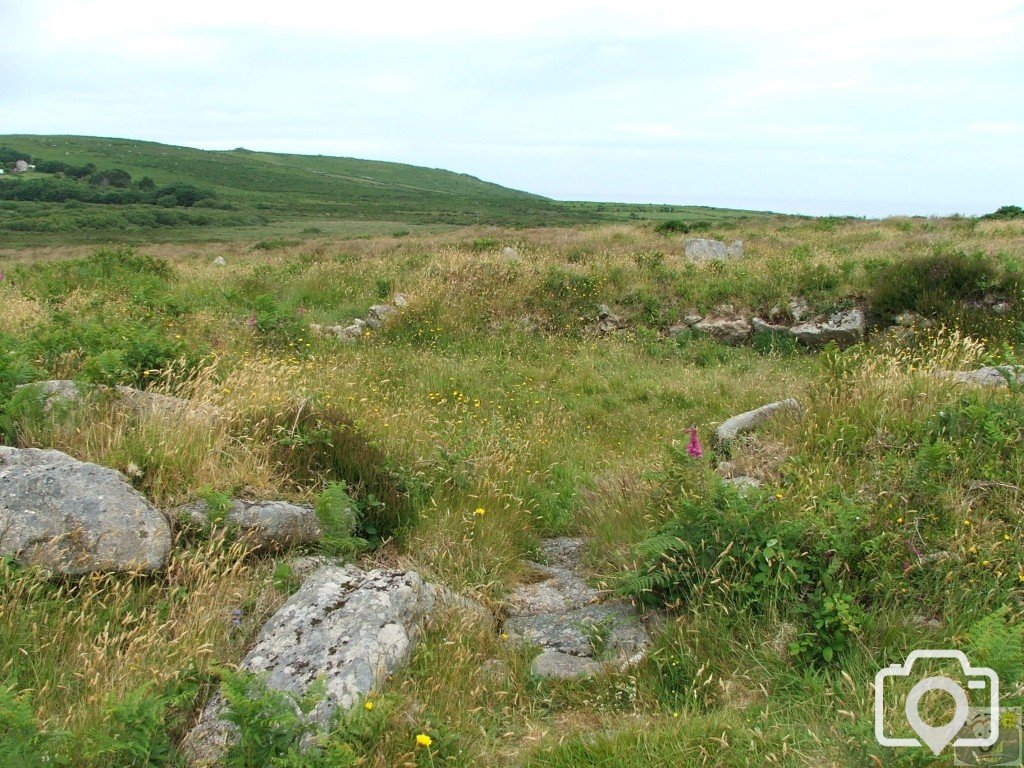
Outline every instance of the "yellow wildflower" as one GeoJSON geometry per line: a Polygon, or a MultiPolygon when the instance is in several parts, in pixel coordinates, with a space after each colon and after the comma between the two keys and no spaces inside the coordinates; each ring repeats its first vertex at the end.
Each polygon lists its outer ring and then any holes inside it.
{"type": "Polygon", "coordinates": [[[416,742],[418,746],[425,747],[430,747],[432,743],[432,739],[429,735],[424,733],[421,733],[416,736],[416,742]]]}
{"type": "Polygon", "coordinates": [[[368,711],[372,711],[374,707],[375,706],[373,701],[369,700],[367,700],[364,704],[364,708],[368,711]]]}
{"type": "Polygon", "coordinates": [[[485,511],[482,507],[478,507],[474,512],[474,516],[481,517],[485,515],[485,511]]]}

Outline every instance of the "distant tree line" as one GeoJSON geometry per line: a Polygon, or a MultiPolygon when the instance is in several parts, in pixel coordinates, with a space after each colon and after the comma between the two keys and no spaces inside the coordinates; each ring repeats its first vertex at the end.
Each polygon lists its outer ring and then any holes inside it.
{"type": "Polygon", "coordinates": [[[1024,218],[1024,210],[1021,206],[1011,205],[1007,205],[1001,207],[994,212],[982,216],[983,219],[1009,219],[1024,218]]]}
{"type": "MultiPolygon", "coordinates": [[[[34,158],[35,172],[55,175],[43,178],[38,177],[23,179],[0,179],[0,200],[12,200],[34,202],[64,202],[72,200],[88,203],[116,205],[131,204],[151,204],[166,207],[191,207],[201,200],[211,200],[216,197],[214,192],[182,181],[159,186],[148,175],[135,182],[129,173],[121,169],[98,170],[93,163],[77,166],[59,161],[34,158]]],[[[13,166],[19,159],[32,164],[33,157],[6,147],[0,147],[0,165],[13,166]]]]}

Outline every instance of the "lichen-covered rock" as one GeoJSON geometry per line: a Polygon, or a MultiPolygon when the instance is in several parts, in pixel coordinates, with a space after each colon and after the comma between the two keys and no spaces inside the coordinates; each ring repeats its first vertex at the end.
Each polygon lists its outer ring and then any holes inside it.
{"type": "Polygon", "coordinates": [[[646,631],[638,619],[631,605],[619,601],[586,606],[567,612],[512,617],[505,623],[505,631],[510,638],[571,655],[601,659],[614,657],[629,658],[644,649],[649,643],[646,631]]]}
{"type": "MultiPolygon", "coordinates": [[[[433,588],[414,572],[379,570],[365,572],[353,566],[327,566],[314,573],[262,628],[254,646],[241,662],[241,669],[264,676],[268,687],[300,699],[322,678],[324,695],[306,717],[320,727],[328,725],[336,709],[349,709],[372,690],[378,690],[385,679],[408,660],[423,626],[438,601],[433,588]]],[[[218,694],[207,705],[197,725],[186,738],[182,750],[193,765],[213,765],[221,757],[234,733],[232,726],[222,719],[223,702],[218,694]]]]}
{"type": "Polygon", "coordinates": [[[699,332],[708,334],[717,341],[729,344],[737,344],[742,342],[750,335],[752,328],[750,321],[744,318],[730,318],[707,318],[693,325],[693,329],[699,332]]]}
{"type": "Polygon", "coordinates": [[[756,317],[751,320],[752,329],[754,333],[786,333],[789,329],[783,325],[771,323],[756,317]]]}
{"type": "Polygon", "coordinates": [[[793,326],[789,329],[791,334],[801,342],[809,346],[821,346],[834,341],[842,348],[862,341],[866,330],[866,323],[863,311],[856,309],[836,313],[823,322],[808,322],[793,326]]]}
{"type": "Polygon", "coordinates": [[[531,674],[540,677],[560,679],[566,679],[599,674],[606,667],[600,662],[596,661],[592,658],[573,655],[554,650],[543,650],[533,661],[531,665],[531,674]]]}
{"type": "MultiPolygon", "coordinates": [[[[283,501],[250,501],[232,500],[225,514],[225,523],[235,526],[259,548],[271,550],[316,543],[322,536],[319,520],[313,508],[307,505],[298,505],[283,501]]],[[[211,517],[209,505],[204,501],[196,501],[178,509],[173,516],[179,520],[184,518],[193,525],[202,526],[209,524],[211,517]]]]}
{"type": "Polygon", "coordinates": [[[711,239],[701,238],[687,238],[684,245],[686,257],[696,261],[719,260],[725,260],[728,256],[727,246],[723,242],[711,239]]]}
{"type": "Polygon", "coordinates": [[[791,412],[796,413],[800,411],[799,403],[793,397],[782,401],[770,403],[753,410],[739,414],[728,419],[715,430],[715,439],[718,444],[726,443],[734,439],[742,432],[755,428],[780,412],[791,412]]]}
{"type": "Polygon", "coordinates": [[[182,398],[146,390],[142,390],[122,385],[113,387],[99,386],[88,387],[71,380],[50,380],[21,385],[16,389],[32,388],[40,393],[44,400],[44,410],[48,412],[55,406],[79,404],[89,394],[111,398],[118,406],[137,413],[153,413],[189,417],[210,417],[218,415],[219,411],[216,407],[182,398]]]}
{"type": "Polygon", "coordinates": [[[1019,385],[1024,384],[1024,366],[1017,366],[1005,365],[1003,366],[988,366],[970,371],[956,371],[944,372],[943,375],[950,377],[957,383],[987,386],[1007,386],[1010,382],[1019,385]]]}
{"type": "Polygon", "coordinates": [[[166,519],[115,470],[84,462],[55,450],[21,449],[0,446],[0,552],[25,564],[38,565],[55,572],[69,575],[113,571],[151,571],[164,567],[172,544],[170,528],[166,519]]]}

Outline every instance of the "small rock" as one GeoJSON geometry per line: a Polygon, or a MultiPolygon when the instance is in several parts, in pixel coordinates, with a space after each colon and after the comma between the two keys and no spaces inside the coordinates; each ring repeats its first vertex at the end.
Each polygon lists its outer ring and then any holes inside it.
{"type": "Polygon", "coordinates": [[[773,651],[782,659],[788,661],[792,659],[791,646],[797,639],[799,635],[799,629],[794,625],[789,623],[783,622],[779,626],[777,631],[770,644],[773,651]]]}
{"type": "Polygon", "coordinates": [[[741,258],[744,253],[744,245],[742,240],[735,240],[726,247],[726,258],[733,259],[741,258]]]}
{"type": "Polygon", "coordinates": [[[512,247],[507,246],[502,249],[502,257],[507,260],[510,259],[516,259],[519,255],[517,250],[512,247]]]}
{"type": "Polygon", "coordinates": [[[493,684],[499,684],[509,679],[511,675],[511,670],[508,664],[502,660],[498,659],[488,659],[480,667],[479,674],[481,678],[493,684]]]}
{"type": "Polygon", "coordinates": [[[716,469],[717,473],[725,478],[729,478],[733,476],[735,472],[735,464],[731,461],[721,461],[717,464],[716,469]]]}
{"type": "Polygon", "coordinates": [[[213,260],[212,265],[215,266],[226,266],[226,261],[223,256],[219,256],[213,260]]]}
{"type": "Polygon", "coordinates": [[[576,656],[558,651],[549,649],[541,652],[533,661],[531,665],[531,674],[538,677],[561,679],[569,679],[584,676],[593,676],[600,673],[604,669],[604,665],[592,658],[576,656]]]}
{"type": "Polygon", "coordinates": [[[396,293],[393,299],[394,305],[399,308],[406,308],[408,305],[408,297],[404,294],[400,293],[396,293]]]}
{"type": "Polygon", "coordinates": [[[171,548],[171,531],[167,520],[115,470],[81,461],[55,450],[22,449],[0,446],[0,553],[14,557],[20,563],[39,566],[61,574],[72,575],[110,571],[151,571],[164,567],[171,548]]]}
{"type": "Polygon", "coordinates": [[[723,318],[719,319],[705,319],[695,324],[692,328],[699,332],[708,334],[717,341],[729,344],[737,344],[742,342],[751,334],[751,325],[748,320],[741,318],[723,318]]]}
{"type": "Polygon", "coordinates": [[[687,327],[692,327],[699,323],[703,320],[703,316],[696,314],[687,315],[683,318],[683,322],[687,327]]]}
{"type": "Polygon", "coordinates": [[[810,305],[802,298],[798,297],[791,300],[788,305],[789,312],[794,322],[799,323],[810,316],[810,305]]]}
{"type": "Polygon", "coordinates": [[[904,312],[897,316],[894,320],[895,325],[904,328],[930,328],[934,325],[933,321],[911,312],[904,312]]]}
{"type": "Polygon", "coordinates": [[[1005,301],[1001,301],[994,304],[991,308],[992,312],[999,315],[1005,315],[1011,312],[1012,308],[1011,304],[1005,301]]]}
{"type": "Polygon", "coordinates": [[[715,441],[720,444],[726,443],[734,439],[742,432],[750,430],[760,425],[780,412],[799,413],[801,409],[798,402],[791,397],[786,400],[770,403],[753,410],[739,414],[728,419],[715,430],[715,441]]]}
{"type": "Polygon", "coordinates": [[[751,490],[755,490],[761,488],[761,481],[755,478],[748,476],[736,476],[726,480],[727,483],[736,487],[741,493],[751,490]]]}
{"type": "Polygon", "coordinates": [[[598,307],[598,317],[601,321],[607,318],[612,315],[610,308],[605,304],[600,304],[598,307]]]}

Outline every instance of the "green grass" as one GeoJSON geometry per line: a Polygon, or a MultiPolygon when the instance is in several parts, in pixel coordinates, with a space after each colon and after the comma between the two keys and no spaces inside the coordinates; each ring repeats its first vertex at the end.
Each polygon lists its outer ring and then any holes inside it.
{"type": "MultiPolygon", "coordinates": [[[[185,209],[165,209],[155,205],[113,205],[0,201],[0,229],[7,245],[59,242],[94,242],[112,237],[128,241],[234,240],[285,234],[353,237],[469,225],[550,226],[670,215],[723,221],[754,214],[716,209],[576,203],[561,203],[458,173],[403,164],[338,157],[294,155],[243,150],[208,151],[133,140],[70,136],[2,135],[0,145],[43,159],[81,166],[91,163],[101,170],[121,169],[136,181],[148,176],[158,185],[189,183],[214,194],[212,205],[185,209]]],[[[51,178],[46,174],[32,172],[20,176],[4,175],[4,184],[51,178]]]]}
{"type": "MultiPolygon", "coordinates": [[[[580,534],[591,540],[586,560],[596,582],[635,598],[653,612],[654,650],[644,663],[588,681],[540,681],[529,676],[530,651],[508,647],[488,623],[457,611],[439,618],[406,666],[369,699],[374,703],[340,719],[312,765],[592,766],[689,765],[869,766],[942,764],[919,752],[881,749],[873,742],[870,687],[875,671],[917,647],[961,647],[1011,680],[1020,666],[1024,533],[1018,512],[1024,480],[1024,408],[1017,390],[974,391],[950,384],[937,371],[1021,360],[1024,341],[1019,284],[1024,223],[1002,222],[741,219],[710,223],[709,236],[746,241],[747,257],[738,263],[693,265],[684,258],[684,238],[637,222],[568,229],[474,228],[349,240],[321,234],[312,242],[282,230],[244,243],[18,249],[3,264],[0,300],[0,427],[12,444],[55,448],[124,471],[139,490],[165,510],[193,498],[286,498],[315,504],[331,536],[322,551],[378,565],[412,567],[497,609],[522,576],[518,562],[550,534],[580,534]],[[818,353],[761,339],[738,348],[667,330],[684,315],[730,302],[739,311],[766,313],[799,294],[821,313],[857,304],[883,323],[906,302],[936,324],[895,339],[879,325],[866,346],[818,353]],[[217,420],[192,420],[124,410],[97,396],[75,409],[45,412],[14,385],[47,377],[144,386],[216,407],[217,420]],[[788,395],[801,400],[802,415],[769,423],[730,449],[735,473],[758,476],[763,488],[744,497],[722,489],[708,435],[726,417],[788,395]],[[352,345],[309,334],[308,323],[347,323],[398,290],[409,296],[407,310],[352,345]],[[627,318],[627,329],[603,337],[594,332],[600,302],[627,318]],[[708,452],[699,463],[684,452],[689,426],[698,426],[708,452]],[[972,304],[996,297],[1012,303],[1005,315],[972,304]]],[[[175,746],[217,683],[217,669],[237,663],[259,625],[295,586],[284,559],[197,536],[177,541],[170,570],[145,580],[110,576],[55,583],[5,562],[0,573],[0,757],[22,765],[48,751],[76,768],[118,765],[176,766],[175,746]]],[[[287,722],[240,704],[240,717],[294,744],[287,722]]]]}

